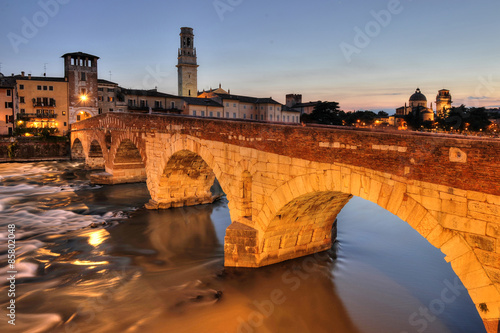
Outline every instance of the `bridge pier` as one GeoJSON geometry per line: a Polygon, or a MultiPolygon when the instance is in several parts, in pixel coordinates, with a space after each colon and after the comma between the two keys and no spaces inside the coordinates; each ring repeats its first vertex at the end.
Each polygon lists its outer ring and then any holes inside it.
{"type": "Polygon", "coordinates": [[[259,267],[324,251],[329,250],[336,238],[336,218],[338,214],[352,196],[344,193],[326,191],[304,195],[285,204],[271,220],[266,230],[260,232],[252,226],[252,221],[243,219],[239,222],[234,222],[227,228],[224,242],[225,260],[225,266],[238,267],[259,267]]]}
{"type": "MultiPolygon", "coordinates": [[[[129,163],[127,164],[117,165],[111,170],[107,168],[105,172],[95,172],[90,175],[90,179],[93,184],[111,185],[115,184],[132,183],[138,183],[146,181],[146,173],[145,169],[142,164],[137,164],[129,163]]],[[[88,158],[86,162],[87,165],[88,158]]]]}

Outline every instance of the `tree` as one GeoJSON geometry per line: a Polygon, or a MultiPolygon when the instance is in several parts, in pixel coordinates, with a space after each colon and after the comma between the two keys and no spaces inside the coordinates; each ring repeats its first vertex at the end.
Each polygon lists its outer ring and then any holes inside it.
{"type": "Polygon", "coordinates": [[[308,116],[302,118],[303,121],[308,122],[314,122],[322,124],[337,125],[342,125],[342,120],[339,114],[339,103],[335,102],[319,102],[314,108],[312,113],[308,116]]]}
{"type": "Polygon", "coordinates": [[[379,111],[377,115],[379,117],[386,117],[390,115],[386,112],[384,111],[379,111]]]}
{"type": "Polygon", "coordinates": [[[468,113],[469,115],[468,120],[467,118],[467,123],[469,123],[469,130],[474,131],[486,130],[487,128],[491,123],[488,118],[488,116],[486,112],[484,107],[480,107],[482,108],[471,108],[468,113]]]}

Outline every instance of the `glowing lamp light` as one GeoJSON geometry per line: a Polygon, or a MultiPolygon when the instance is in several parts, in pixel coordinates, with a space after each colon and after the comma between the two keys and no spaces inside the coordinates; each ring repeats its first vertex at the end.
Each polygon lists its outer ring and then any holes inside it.
{"type": "Polygon", "coordinates": [[[81,95],[80,98],[80,100],[84,102],[88,99],[87,95],[81,95]]]}

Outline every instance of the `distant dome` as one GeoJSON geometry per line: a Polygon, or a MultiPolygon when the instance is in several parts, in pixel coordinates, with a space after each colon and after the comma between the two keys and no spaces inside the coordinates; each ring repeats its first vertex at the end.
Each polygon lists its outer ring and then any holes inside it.
{"type": "Polygon", "coordinates": [[[0,71],[0,78],[3,78],[4,76],[0,71]]]}
{"type": "Polygon", "coordinates": [[[419,88],[417,88],[415,92],[410,98],[409,100],[410,102],[415,101],[423,101],[427,102],[426,96],[422,94],[419,88]]]}

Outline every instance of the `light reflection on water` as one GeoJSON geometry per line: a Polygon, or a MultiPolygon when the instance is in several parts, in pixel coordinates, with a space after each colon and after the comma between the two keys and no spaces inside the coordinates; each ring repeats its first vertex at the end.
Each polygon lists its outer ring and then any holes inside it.
{"type": "MultiPolygon", "coordinates": [[[[339,242],[328,252],[257,269],[232,269],[223,267],[223,237],[230,220],[225,198],[215,204],[151,212],[140,207],[149,199],[145,184],[133,184],[103,187],[89,185],[86,171],[79,170],[76,163],[0,164],[1,263],[3,268],[6,263],[6,223],[16,223],[18,240],[17,319],[17,327],[7,326],[6,320],[0,321],[0,331],[16,332],[256,332],[416,332],[424,327],[422,321],[409,320],[412,314],[439,297],[448,280],[454,283],[455,276],[439,250],[435,249],[406,224],[373,204],[357,198],[352,199],[339,215],[339,242]]],[[[482,323],[468,295],[465,291],[431,322],[427,323],[423,332],[485,332],[482,323]]],[[[0,301],[3,309],[8,301],[5,284],[0,292],[0,301]]],[[[6,269],[1,268],[0,278],[5,279],[6,269]]]]}

